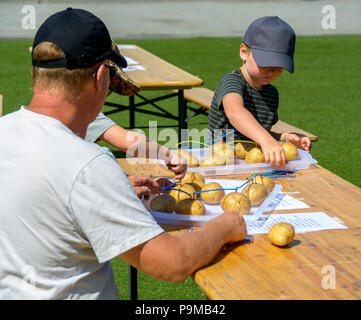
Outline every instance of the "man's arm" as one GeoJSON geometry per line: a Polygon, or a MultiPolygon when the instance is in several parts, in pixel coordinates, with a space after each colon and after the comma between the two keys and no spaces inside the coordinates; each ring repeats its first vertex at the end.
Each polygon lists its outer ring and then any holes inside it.
{"type": "Polygon", "coordinates": [[[233,126],[241,133],[260,145],[264,154],[266,163],[270,163],[273,168],[274,166],[284,168],[286,159],[285,158],[285,154],[283,149],[280,145],[271,135],[266,129],[264,129],[254,117],[244,106],[243,98],[239,94],[233,93],[229,93],[223,99],[223,105],[227,117],[233,126]]]}
{"type": "Polygon", "coordinates": [[[234,212],[228,212],[210,221],[200,228],[192,232],[181,232],[174,235],[167,233],[163,233],[147,242],[128,251],[120,255],[121,258],[138,269],[157,279],[178,282],[184,281],[188,276],[201,267],[207,265],[216,255],[225,244],[244,240],[246,236],[246,225],[242,216],[234,212]]]}

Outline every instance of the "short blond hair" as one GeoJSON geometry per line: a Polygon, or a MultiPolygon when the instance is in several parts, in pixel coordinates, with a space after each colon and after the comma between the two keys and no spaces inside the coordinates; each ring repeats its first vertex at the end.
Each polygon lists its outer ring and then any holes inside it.
{"type": "MultiPolygon", "coordinates": [[[[90,67],[70,70],[65,68],[48,68],[32,67],[32,91],[39,90],[44,91],[50,94],[57,92],[61,92],[70,99],[77,99],[84,90],[86,84],[91,78],[94,72],[95,66],[90,67]]],[[[42,61],[66,58],[64,52],[56,44],[49,42],[42,42],[33,49],[33,59],[42,61]]]]}

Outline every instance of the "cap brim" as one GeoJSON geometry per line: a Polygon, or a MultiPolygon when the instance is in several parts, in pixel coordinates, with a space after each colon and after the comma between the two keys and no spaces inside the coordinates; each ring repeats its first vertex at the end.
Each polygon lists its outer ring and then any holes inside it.
{"type": "Polygon", "coordinates": [[[119,53],[113,50],[112,50],[109,55],[108,58],[110,60],[120,67],[125,68],[127,67],[127,62],[125,58],[119,53]]]}
{"type": "Polygon", "coordinates": [[[295,72],[294,71],[294,62],[292,58],[285,54],[279,53],[277,52],[261,50],[261,49],[252,48],[252,54],[256,64],[262,67],[281,67],[287,70],[291,73],[295,72]]]}
{"type": "MultiPolygon", "coordinates": [[[[136,83],[123,71],[122,67],[119,63],[114,62],[110,59],[110,64],[116,68],[116,74],[114,78],[110,82],[109,89],[114,92],[118,94],[128,96],[132,96],[141,90],[140,86],[136,83]]],[[[125,66],[123,63],[123,67],[127,66],[127,63],[124,57],[120,54],[117,46],[113,40],[112,42],[112,51],[115,55],[123,58],[125,62],[125,66]]]]}

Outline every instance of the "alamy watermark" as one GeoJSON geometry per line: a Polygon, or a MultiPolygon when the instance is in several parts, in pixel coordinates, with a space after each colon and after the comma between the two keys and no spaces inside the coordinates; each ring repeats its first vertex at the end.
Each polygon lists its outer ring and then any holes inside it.
{"type": "Polygon", "coordinates": [[[325,30],[335,30],[336,28],[336,10],[334,6],[332,5],[326,5],[322,7],[321,12],[324,15],[321,21],[321,27],[325,30]]]}
{"type": "Polygon", "coordinates": [[[21,14],[23,15],[21,21],[21,27],[25,30],[35,30],[36,28],[36,10],[34,6],[30,5],[24,5],[21,9],[21,14]]]}
{"type": "MultiPolygon", "coordinates": [[[[221,142],[225,142],[231,146],[234,142],[234,130],[226,130],[226,133],[220,129],[214,130],[213,137],[210,134],[208,128],[200,129],[195,128],[189,129],[182,129],[180,143],[177,130],[173,128],[165,128],[158,131],[157,125],[157,121],[149,121],[149,129],[148,138],[143,130],[139,129],[134,129],[128,132],[125,139],[128,145],[130,145],[126,151],[129,163],[133,163],[143,164],[148,163],[150,159],[162,159],[167,163],[171,161],[174,155],[167,150],[182,149],[198,157],[202,160],[212,154],[211,147],[214,143],[221,142]],[[197,148],[196,152],[192,151],[197,148]],[[136,158],[132,157],[136,154],[136,158]]],[[[230,170],[234,164],[231,158],[224,158],[227,163],[223,163],[222,157],[214,157],[215,170],[219,166],[227,164],[230,170]]]]}
{"type": "Polygon", "coordinates": [[[324,265],[322,269],[321,273],[326,275],[322,277],[322,281],[321,284],[323,289],[336,289],[336,270],[334,266],[330,265],[324,265]]]}

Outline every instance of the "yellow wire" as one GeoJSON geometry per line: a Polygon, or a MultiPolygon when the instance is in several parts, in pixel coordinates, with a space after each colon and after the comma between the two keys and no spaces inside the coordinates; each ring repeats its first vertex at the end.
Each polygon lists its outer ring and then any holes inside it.
{"type": "Polygon", "coordinates": [[[252,141],[242,140],[236,140],[229,142],[225,142],[229,144],[231,143],[238,142],[242,142],[256,144],[256,145],[258,144],[252,141]]]}
{"type": "Polygon", "coordinates": [[[175,145],[177,146],[184,143],[190,143],[188,142],[194,143],[198,143],[204,145],[208,147],[210,147],[210,145],[200,142],[196,141],[183,141],[175,145]]]}

